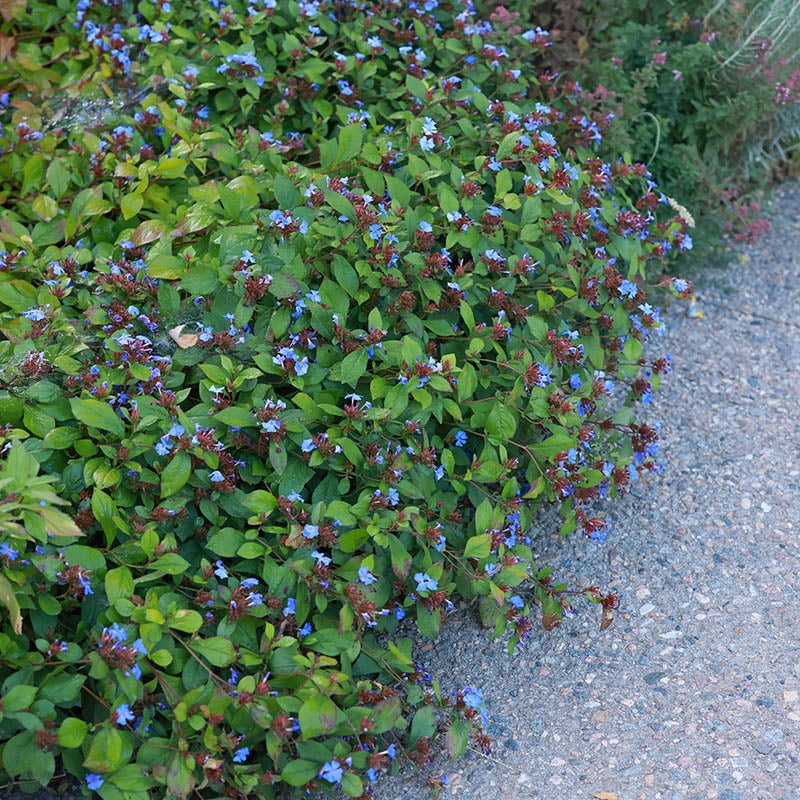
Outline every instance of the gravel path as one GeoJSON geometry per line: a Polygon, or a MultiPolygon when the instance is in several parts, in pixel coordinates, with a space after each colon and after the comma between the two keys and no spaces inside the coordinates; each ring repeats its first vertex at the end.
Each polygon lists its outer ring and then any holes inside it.
{"type": "Polygon", "coordinates": [[[492,761],[471,753],[456,763],[442,761],[420,775],[407,772],[379,784],[376,800],[421,800],[430,796],[423,776],[447,772],[450,786],[440,796],[469,800],[581,800],[605,792],[622,800],[799,800],[800,785],[800,383],[800,182],[792,181],[778,191],[772,233],[744,250],[741,261],[723,273],[706,274],[697,288],[702,319],[676,304],[667,315],[666,347],[674,354],[674,369],[661,386],[651,414],[662,422],[661,449],[666,472],[612,507],[613,532],[602,546],[576,536],[560,539],[548,529],[541,532],[536,560],[553,566],[554,575],[580,587],[595,583],[620,594],[623,604],[612,627],[600,633],[597,613],[585,606],[552,634],[541,633],[520,656],[508,657],[503,643],[489,640],[469,613],[453,613],[439,640],[419,657],[446,690],[466,685],[481,689],[491,716],[489,731],[496,741],[492,761]]]}
{"type": "MultiPolygon", "coordinates": [[[[800,403],[800,181],[779,190],[772,234],[746,250],[741,263],[720,274],[708,274],[698,289],[701,319],[677,304],[668,312],[665,345],[674,354],[674,367],[656,397],[652,414],[660,419],[665,473],[612,506],[613,532],[602,546],[576,536],[561,539],[543,527],[536,559],[574,586],[598,585],[621,596],[622,608],[610,629],[599,633],[597,610],[584,605],[555,632],[536,636],[522,656],[508,657],[504,643],[489,639],[468,612],[454,612],[437,643],[422,646],[419,659],[447,691],[466,684],[481,689],[491,716],[489,732],[496,741],[492,760],[470,753],[455,764],[444,761],[417,775],[410,770],[378,783],[375,800],[423,800],[431,796],[424,777],[445,772],[450,780],[441,800],[589,800],[599,793],[621,800],[800,800],[800,403]]],[[[0,800],[74,798],[80,794],[68,778],[54,795],[44,790],[31,795],[0,786],[0,800]]]]}

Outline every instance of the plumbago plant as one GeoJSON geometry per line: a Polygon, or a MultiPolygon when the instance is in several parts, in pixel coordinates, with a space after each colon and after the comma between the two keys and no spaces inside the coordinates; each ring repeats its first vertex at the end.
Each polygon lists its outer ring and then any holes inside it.
{"type": "MultiPolygon", "coordinates": [[[[576,84],[536,70],[548,33],[529,29],[506,41],[462,3],[230,2],[60,2],[3,5],[4,79],[0,285],[2,466],[0,473],[0,601],[6,609],[0,642],[2,770],[10,778],[47,784],[58,764],[106,800],[145,800],[149,797],[283,797],[308,790],[359,796],[403,754],[425,765],[439,733],[452,756],[463,753],[471,737],[487,749],[481,694],[467,687],[447,697],[413,662],[411,640],[395,635],[404,616],[433,638],[456,597],[476,599],[484,623],[522,647],[538,616],[551,629],[570,608],[570,592],[532,561],[532,515],[546,500],[560,503],[565,525],[601,542],[607,524],[590,510],[595,499],[619,495],[656,465],[657,430],[637,418],[637,405],[649,402],[670,359],[644,357],[643,343],[662,323],[648,296],[654,283],[687,296],[687,282],[663,276],[665,256],[692,245],[682,219],[673,217],[641,164],[598,159],[594,151],[608,122],[576,84]]],[[[592,587],[581,593],[610,619],[617,599],[592,587]]]]}

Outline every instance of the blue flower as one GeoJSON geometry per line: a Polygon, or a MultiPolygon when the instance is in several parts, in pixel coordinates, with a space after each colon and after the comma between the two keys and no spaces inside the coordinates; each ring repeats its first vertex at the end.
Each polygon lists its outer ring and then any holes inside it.
{"type": "Polygon", "coordinates": [[[524,601],[517,595],[512,595],[508,600],[509,604],[515,608],[522,609],[524,605],[524,601]]]}
{"type": "Polygon", "coordinates": [[[303,529],[302,533],[303,537],[308,539],[312,539],[316,538],[319,534],[319,527],[316,525],[306,524],[303,529]]]}
{"type": "Polygon", "coordinates": [[[11,547],[7,542],[2,542],[0,545],[0,556],[6,557],[10,561],[15,561],[19,556],[19,552],[11,547]]]}
{"type": "Polygon", "coordinates": [[[117,724],[123,725],[134,720],[134,716],[127,703],[123,703],[115,710],[117,724]]]}
{"type": "Polygon", "coordinates": [[[110,628],[106,629],[108,633],[115,641],[120,642],[127,640],[127,632],[124,627],[115,622],[110,628]]]}
{"type": "Polygon", "coordinates": [[[414,579],[417,584],[417,591],[434,591],[438,589],[438,581],[430,576],[426,573],[419,572],[414,575],[414,579]]]}
{"type": "Polygon", "coordinates": [[[377,582],[377,578],[373,575],[368,567],[363,566],[358,569],[358,580],[365,585],[369,585],[373,583],[377,582]]]}
{"type": "Polygon", "coordinates": [[[213,482],[217,483],[218,482],[225,482],[225,477],[219,470],[215,470],[209,475],[209,479],[213,482]]]}
{"type": "Polygon", "coordinates": [[[674,290],[680,293],[687,291],[689,288],[689,284],[685,279],[679,278],[674,278],[672,284],[674,290]]]}
{"type": "Polygon", "coordinates": [[[218,560],[215,562],[216,568],[213,573],[219,578],[223,580],[228,578],[229,575],[221,560],[218,560]]]}
{"type": "Polygon", "coordinates": [[[462,430],[457,430],[454,435],[454,441],[456,445],[463,448],[467,441],[467,434],[462,430]]]}
{"type": "Polygon", "coordinates": [[[148,651],[141,638],[137,638],[132,644],[132,648],[137,652],[143,655],[147,655],[148,651]]]}
{"type": "Polygon", "coordinates": [[[287,603],[283,611],[284,616],[294,615],[296,612],[296,599],[291,597],[287,599],[287,603]]]}
{"type": "Polygon", "coordinates": [[[326,762],[320,770],[318,775],[330,783],[340,783],[343,776],[343,770],[340,763],[336,760],[331,760],[333,761],[326,762]]]}
{"type": "Polygon", "coordinates": [[[240,748],[236,750],[233,757],[233,761],[236,763],[244,763],[247,759],[250,753],[249,748],[245,746],[240,748]]]}
{"type": "Polygon", "coordinates": [[[482,714],[484,721],[488,721],[488,712],[484,705],[482,694],[479,690],[469,687],[465,687],[464,692],[464,702],[468,707],[480,710],[482,714]]]}
{"type": "Polygon", "coordinates": [[[93,791],[96,791],[100,789],[104,783],[104,779],[101,775],[93,773],[87,773],[85,776],[85,780],[88,788],[93,791]]]}

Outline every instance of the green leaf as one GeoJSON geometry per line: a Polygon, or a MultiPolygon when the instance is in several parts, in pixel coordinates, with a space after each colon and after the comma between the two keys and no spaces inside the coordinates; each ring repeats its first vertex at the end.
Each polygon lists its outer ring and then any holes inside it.
{"type": "Polygon", "coordinates": [[[459,719],[454,719],[451,723],[445,736],[445,747],[450,758],[455,759],[460,757],[465,753],[468,742],[469,734],[469,730],[465,723],[459,719]]]}
{"type": "Polygon", "coordinates": [[[412,721],[409,732],[409,747],[413,747],[420,738],[425,737],[432,737],[436,731],[436,724],[433,706],[426,705],[418,709],[415,714],[412,721]]]}
{"type": "Polygon", "coordinates": [[[392,175],[386,174],[385,178],[388,191],[393,203],[397,202],[400,206],[407,207],[411,198],[411,190],[402,180],[392,175]]]}
{"type": "Polygon", "coordinates": [[[194,265],[185,274],[180,283],[181,287],[191,294],[204,296],[210,295],[217,290],[220,284],[217,270],[214,266],[194,265]]]}
{"type": "Polygon", "coordinates": [[[189,642],[189,646],[195,653],[204,658],[213,666],[218,667],[225,667],[232,663],[236,658],[232,642],[222,637],[212,637],[207,639],[196,639],[189,642]]]}
{"type": "Polygon", "coordinates": [[[292,210],[298,205],[300,198],[300,192],[291,180],[281,174],[277,174],[274,180],[273,189],[279,208],[285,210],[292,210]]]}
{"type": "Polygon", "coordinates": [[[340,367],[340,379],[342,383],[346,383],[354,387],[356,386],[358,381],[365,373],[367,369],[368,359],[367,349],[360,348],[348,354],[342,361],[340,367]]]}
{"type": "Polygon", "coordinates": [[[360,124],[351,124],[342,128],[339,134],[338,141],[338,147],[336,159],[336,164],[345,164],[360,154],[363,141],[363,130],[360,124]]]}
{"type": "Polygon", "coordinates": [[[456,394],[459,402],[463,402],[472,398],[475,392],[478,383],[476,370],[471,363],[465,363],[458,376],[458,381],[456,389],[456,394]]]}
{"type": "Polygon", "coordinates": [[[2,697],[3,703],[3,710],[6,712],[13,712],[28,708],[32,704],[37,692],[37,687],[24,685],[15,685],[2,697]]]}
{"type": "Polygon", "coordinates": [[[120,203],[120,207],[125,220],[135,217],[143,207],[144,201],[142,194],[128,194],[123,197],[120,203]]]}
{"type": "Polygon", "coordinates": [[[331,732],[336,725],[338,710],[334,703],[328,698],[320,694],[313,696],[301,706],[298,717],[303,739],[311,739],[331,732]]]}
{"type": "Polygon", "coordinates": [[[230,426],[243,427],[255,427],[259,425],[258,421],[249,410],[240,406],[230,406],[223,409],[214,416],[214,419],[230,426]]]}
{"type": "Polygon", "coordinates": [[[514,148],[521,138],[524,133],[524,130],[516,130],[506,135],[499,144],[495,157],[497,161],[499,161],[511,154],[514,148]]]}
{"type": "Polygon", "coordinates": [[[354,635],[349,632],[345,634],[340,634],[337,629],[324,628],[313,632],[303,639],[303,646],[324,655],[333,656],[339,655],[349,649],[354,644],[354,635]]]}
{"type": "Polygon", "coordinates": [[[425,100],[428,90],[425,84],[418,78],[413,75],[407,73],[406,78],[406,87],[411,94],[420,100],[425,100]]]}
{"type": "MultiPolygon", "coordinates": [[[[209,538],[206,543],[206,548],[211,552],[223,558],[230,558],[236,555],[239,548],[244,542],[244,533],[231,528],[225,528],[209,538]]],[[[247,498],[243,498],[243,503],[247,505],[247,498]]],[[[250,506],[246,506],[252,510],[250,506]]]]}
{"type": "Polygon", "coordinates": [[[242,498],[242,503],[253,512],[257,514],[269,513],[278,506],[277,500],[273,494],[264,490],[256,490],[251,492],[246,496],[242,498]]]}
{"type": "Polygon", "coordinates": [[[50,675],[42,684],[39,690],[39,699],[45,700],[62,707],[71,707],[80,703],[80,696],[82,687],[87,677],[80,674],[59,673],[50,675]]]}
{"type": "Polygon", "coordinates": [[[179,752],[174,755],[167,769],[166,778],[167,788],[173,797],[179,800],[186,800],[195,788],[196,783],[193,772],[195,762],[192,757],[179,752]]]}
{"type": "Polygon", "coordinates": [[[50,448],[59,450],[66,449],[72,446],[76,440],[80,438],[80,431],[75,427],[58,427],[48,432],[43,440],[43,445],[50,448]]]}
{"type": "Polygon", "coordinates": [[[491,550],[492,535],[488,533],[484,533],[471,537],[467,542],[464,553],[464,558],[475,558],[481,560],[489,557],[491,550]]]}
{"type": "Polygon", "coordinates": [[[82,765],[91,771],[104,772],[115,769],[121,765],[123,754],[123,740],[119,731],[110,727],[103,727],[92,739],[87,756],[82,765]]]}
{"type": "Polygon", "coordinates": [[[546,458],[550,458],[561,452],[567,452],[571,448],[576,446],[576,442],[573,436],[557,431],[549,437],[541,442],[530,445],[531,451],[537,456],[546,458]]]}
{"type": "Polygon", "coordinates": [[[166,553],[160,557],[150,565],[150,569],[157,570],[172,575],[180,575],[187,571],[190,565],[185,559],[176,553],[166,553]]]}
{"type": "Polygon", "coordinates": [[[187,452],[183,450],[176,452],[161,474],[160,478],[161,484],[161,497],[162,499],[172,496],[186,484],[191,474],[191,458],[187,452]]]}
{"type": "Polygon", "coordinates": [[[492,503],[489,499],[485,499],[480,503],[475,512],[475,528],[476,532],[483,533],[492,527],[494,515],[494,507],[492,503]]]}
{"type": "Polygon", "coordinates": [[[46,222],[51,220],[58,214],[58,204],[56,200],[48,195],[44,194],[40,194],[32,203],[32,208],[35,214],[41,219],[46,222]]]}
{"type": "Polygon", "coordinates": [[[60,724],[58,732],[58,741],[59,745],[66,748],[73,749],[80,747],[88,731],[88,726],[86,722],[74,717],[68,717],[60,724]]]}
{"type": "Polygon", "coordinates": [[[410,554],[398,537],[393,534],[389,534],[388,538],[390,551],[392,572],[397,578],[405,580],[411,570],[412,558],[410,554]]]}
{"type": "Polygon", "coordinates": [[[331,190],[325,190],[325,196],[326,200],[331,207],[341,215],[352,221],[355,217],[355,211],[353,206],[349,199],[340,194],[331,190]]]}
{"type": "Polygon", "coordinates": [[[144,793],[144,797],[148,798],[147,789],[155,785],[155,781],[144,773],[147,767],[137,762],[136,764],[128,764],[111,774],[107,776],[107,780],[118,788],[126,791],[126,795],[125,800],[135,800],[128,792],[144,793]]]}
{"type": "Polygon", "coordinates": [[[116,532],[115,518],[118,514],[117,508],[110,496],[99,488],[95,487],[92,492],[91,505],[92,511],[98,521],[106,534],[107,542],[110,545],[116,532]]]}
{"type": "Polygon", "coordinates": [[[64,165],[62,158],[55,158],[48,167],[46,173],[46,178],[55,195],[59,199],[65,195],[69,188],[70,180],[70,173],[64,165]]]}
{"type": "Polygon", "coordinates": [[[333,260],[333,270],[337,281],[350,296],[355,298],[359,290],[359,279],[358,274],[354,268],[343,258],[335,256],[333,260]]]}
{"type": "Polygon", "coordinates": [[[496,201],[503,198],[507,193],[511,191],[513,183],[511,174],[509,170],[504,169],[498,173],[496,178],[495,197],[496,201]]]}
{"type": "Polygon", "coordinates": [[[486,421],[486,430],[489,435],[506,441],[511,439],[516,432],[517,426],[517,419],[514,413],[507,407],[499,403],[495,403],[486,421]]]}
{"type": "Polygon", "coordinates": [[[113,409],[106,403],[93,399],[70,398],[70,403],[73,415],[81,422],[90,427],[107,431],[120,437],[124,436],[124,428],[123,421],[113,409]]]}
{"type": "Polygon", "coordinates": [[[281,781],[288,785],[297,787],[302,786],[312,780],[316,777],[322,765],[302,759],[296,759],[289,762],[283,770],[281,774],[281,781]]]}
{"type": "Polygon", "coordinates": [[[441,612],[439,609],[429,610],[417,602],[417,625],[421,634],[431,639],[437,638],[441,627],[441,612]]]}
{"type": "Polygon", "coordinates": [[[174,157],[168,157],[161,159],[155,170],[155,174],[169,179],[173,179],[182,176],[188,166],[188,162],[182,159],[174,157]]]}
{"type": "Polygon", "coordinates": [[[180,609],[167,619],[167,624],[170,628],[187,633],[194,633],[200,629],[204,623],[203,617],[196,611],[189,609],[180,609]]]}
{"type": "Polygon", "coordinates": [[[132,574],[129,568],[123,565],[117,568],[110,569],[105,576],[105,587],[109,604],[113,605],[121,598],[130,598],[134,591],[134,583],[132,574]]]}
{"type": "Polygon", "coordinates": [[[370,730],[372,734],[378,734],[387,732],[401,722],[402,708],[400,697],[392,697],[378,702],[373,708],[371,718],[373,725],[370,730]]]}
{"type": "MultiPolygon", "coordinates": [[[[160,253],[148,261],[147,266],[148,275],[152,278],[167,280],[174,280],[182,278],[186,271],[186,260],[166,253],[160,253]]],[[[180,300],[179,293],[175,292],[173,288],[167,284],[160,284],[158,291],[158,307],[172,318],[178,313],[180,306],[180,300]]]]}
{"type": "Polygon", "coordinates": [[[349,797],[358,797],[362,795],[364,791],[363,783],[360,777],[352,772],[345,772],[342,777],[341,785],[344,794],[349,797]]]}

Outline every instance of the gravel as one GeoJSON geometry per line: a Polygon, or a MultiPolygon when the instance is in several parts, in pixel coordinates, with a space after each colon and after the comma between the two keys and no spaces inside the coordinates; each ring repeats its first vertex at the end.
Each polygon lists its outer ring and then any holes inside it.
{"type": "MultiPolygon", "coordinates": [[[[455,763],[439,760],[429,769],[384,779],[376,787],[375,800],[421,800],[430,796],[426,777],[447,773],[449,785],[440,796],[471,800],[581,800],[605,792],[607,800],[798,800],[800,796],[800,585],[800,407],[800,324],[800,181],[779,189],[772,233],[741,252],[740,260],[723,273],[707,273],[700,282],[696,307],[675,306],[668,311],[664,349],[674,353],[674,370],[664,381],[649,414],[660,421],[664,472],[612,506],[613,532],[602,546],[576,536],[558,538],[557,525],[544,514],[538,529],[537,562],[578,588],[593,584],[620,594],[622,606],[612,627],[600,633],[596,609],[585,607],[552,633],[541,632],[520,655],[508,656],[504,642],[490,639],[467,608],[453,612],[435,644],[418,642],[418,659],[447,690],[468,685],[481,690],[490,713],[488,731],[496,743],[491,758],[471,752],[455,763]]],[[[24,793],[0,786],[1,800],[69,800],[80,795],[73,782],[63,778],[54,792],[24,793]]]]}
{"type": "Polygon", "coordinates": [[[552,566],[554,575],[578,587],[595,584],[621,595],[622,606],[612,627],[600,633],[596,609],[585,607],[552,633],[541,632],[520,655],[508,656],[504,642],[490,639],[467,609],[452,613],[437,642],[419,649],[419,660],[447,691],[468,685],[481,690],[490,714],[488,730],[495,743],[491,759],[470,751],[460,762],[439,761],[421,773],[408,769],[378,784],[375,800],[421,800],[430,796],[426,777],[447,773],[449,786],[440,795],[465,800],[580,800],[604,792],[623,800],[798,800],[800,796],[800,595],[800,323],[800,182],[792,181],[778,190],[772,233],[739,251],[738,261],[722,273],[706,272],[696,284],[697,304],[669,308],[666,337],[653,343],[673,353],[675,366],[657,395],[649,416],[660,421],[663,473],[610,507],[613,532],[602,546],[578,536],[558,538],[556,525],[538,525],[537,563],[552,566]]]}

